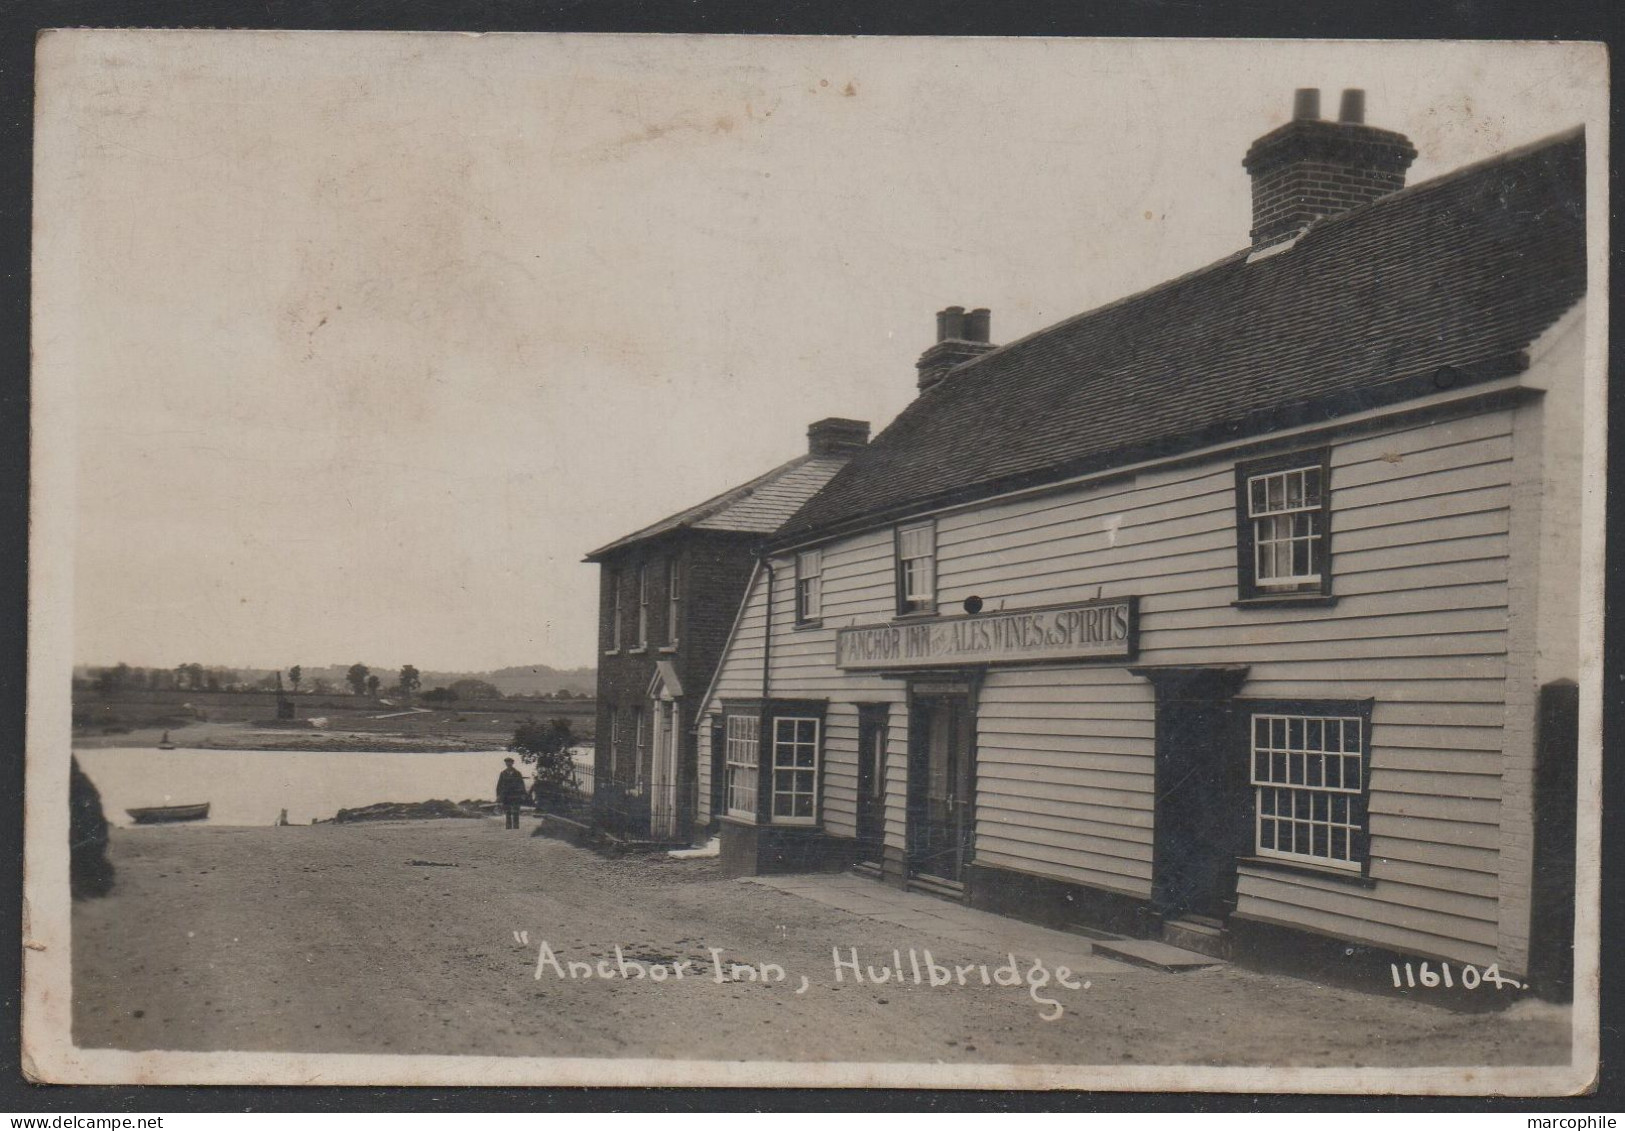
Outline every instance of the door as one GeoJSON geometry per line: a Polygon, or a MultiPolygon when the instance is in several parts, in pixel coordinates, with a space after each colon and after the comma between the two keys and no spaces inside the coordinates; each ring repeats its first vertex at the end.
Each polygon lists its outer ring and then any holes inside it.
{"type": "Polygon", "coordinates": [[[974,815],[971,711],[967,694],[916,695],[911,712],[911,754],[909,772],[909,866],[911,874],[962,884],[964,868],[970,857],[974,815]]]}
{"type": "Polygon", "coordinates": [[[674,839],[677,831],[677,779],[676,766],[680,737],[677,706],[672,700],[657,700],[655,704],[654,746],[651,767],[650,791],[651,837],[657,840],[674,839]]]}
{"type": "Polygon", "coordinates": [[[887,706],[866,706],[860,709],[859,738],[857,816],[858,860],[877,863],[883,861],[886,781],[887,706]]]}
{"type": "Polygon", "coordinates": [[[1158,702],[1156,721],[1157,749],[1154,854],[1154,903],[1165,920],[1196,916],[1220,921],[1228,916],[1235,892],[1237,856],[1245,851],[1246,809],[1240,776],[1247,760],[1240,755],[1232,705],[1229,701],[1194,699],[1158,702]]]}

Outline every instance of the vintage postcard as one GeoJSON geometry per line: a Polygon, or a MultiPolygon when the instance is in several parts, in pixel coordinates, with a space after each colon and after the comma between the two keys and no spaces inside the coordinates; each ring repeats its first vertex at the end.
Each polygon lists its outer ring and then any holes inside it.
{"type": "Polygon", "coordinates": [[[1608,72],[1602,46],[1558,43],[1215,41],[60,30],[39,38],[34,227],[31,615],[27,789],[25,1070],[47,1082],[864,1086],[1574,1095],[1596,1078],[1608,72]]]}

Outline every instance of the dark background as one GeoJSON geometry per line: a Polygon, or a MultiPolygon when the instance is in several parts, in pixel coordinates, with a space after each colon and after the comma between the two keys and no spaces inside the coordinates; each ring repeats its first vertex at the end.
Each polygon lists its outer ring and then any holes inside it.
{"type": "MultiPolygon", "coordinates": [[[[1598,1093],[1571,1101],[1371,1097],[1233,1096],[1039,1093],[688,1090],[74,1087],[31,1085],[20,1074],[19,992],[24,710],[25,706],[28,429],[28,288],[34,36],[47,27],[169,27],[883,35],[980,35],[1600,40],[1617,45],[1621,19],[1612,0],[1341,2],[1310,0],[1122,0],[1039,3],[1010,0],[444,0],[0,0],[0,583],[0,855],[6,874],[0,885],[0,1071],[5,1083],[0,1108],[19,1114],[202,1111],[581,1111],[585,1110],[1230,1111],[1362,1110],[1375,1114],[1393,1111],[1619,1111],[1625,1104],[1619,995],[1622,924],[1620,867],[1603,867],[1602,1066],[1598,1093]]],[[[1620,741],[1624,695],[1619,617],[1609,616],[1605,641],[1603,750],[1612,752],[1620,741]]],[[[1620,759],[1610,756],[1604,763],[1603,861],[1625,861],[1617,815],[1622,804],[1620,759]]],[[[1609,516],[1607,599],[1611,610],[1622,601],[1618,507],[1609,516]]],[[[1625,399],[1624,380],[1610,388],[1610,418],[1625,399]]],[[[1612,214],[1620,215],[1617,167],[1611,170],[1612,214]]],[[[1625,478],[1610,464],[1610,493],[1620,497],[1625,478]]],[[[1621,357],[1618,332],[1610,346],[1611,363],[1621,357]]]]}

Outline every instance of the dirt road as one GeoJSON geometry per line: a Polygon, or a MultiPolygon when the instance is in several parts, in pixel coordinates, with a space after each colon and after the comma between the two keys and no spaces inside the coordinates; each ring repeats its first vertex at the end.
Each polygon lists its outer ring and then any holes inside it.
{"type": "Polygon", "coordinates": [[[1471,1015],[1224,967],[1176,974],[1097,962],[1072,975],[1081,988],[982,985],[974,968],[965,987],[836,981],[832,948],[880,967],[928,948],[937,964],[999,967],[1005,955],[860,916],[768,888],[719,878],[714,860],[605,859],[573,845],[503,829],[497,819],[282,828],[116,829],[112,849],[119,881],[112,897],[76,905],[74,916],[75,1038],[80,1046],[150,1049],[1009,1063],[1362,1065],[1553,1063],[1568,1059],[1564,1011],[1538,1005],[1493,1015],[1471,1015]],[[768,981],[716,979],[718,957],[727,976],[767,964],[768,981]],[[620,958],[665,976],[621,977],[620,958]],[[1059,1020],[1043,1020],[1042,996],[1062,1002],[1059,1020]]]}

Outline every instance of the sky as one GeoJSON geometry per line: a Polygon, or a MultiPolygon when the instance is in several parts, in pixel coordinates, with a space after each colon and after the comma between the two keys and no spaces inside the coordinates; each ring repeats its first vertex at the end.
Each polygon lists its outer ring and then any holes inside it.
{"type": "Polygon", "coordinates": [[[1367,122],[1406,133],[1419,149],[1411,184],[1580,123],[1593,92],[1565,46],[361,33],[77,31],[42,38],[36,132],[34,387],[62,409],[34,422],[72,472],[35,498],[70,540],[73,658],[86,664],[287,666],[348,662],[455,670],[594,663],[598,571],[580,560],[590,550],[804,452],[806,424],[829,415],[869,419],[878,431],[915,395],[914,365],[944,305],[987,306],[1000,343],[1211,262],[1246,245],[1251,205],[1241,158],[1252,140],[1288,119],[1295,86],[1319,86],[1328,117],[1346,85],[1367,90],[1367,122]]]}

